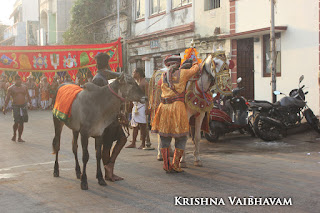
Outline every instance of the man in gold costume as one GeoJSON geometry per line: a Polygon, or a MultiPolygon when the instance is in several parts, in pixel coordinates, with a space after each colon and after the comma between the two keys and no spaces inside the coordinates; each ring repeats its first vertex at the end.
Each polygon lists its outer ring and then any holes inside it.
{"type": "MultiPolygon", "coordinates": [[[[181,57],[176,55],[166,57],[164,61],[167,68],[168,66],[168,71],[163,74],[160,81],[161,85],[161,102],[157,110],[152,123],[152,132],[160,135],[161,144],[160,145],[164,164],[163,169],[167,172],[180,172],[184,171],[180,167],[179,163],[184,151],[187,140],[187,136],[189,133],[189,125],[188,116],[184,102],[186,85],[189,79],[195,75],[200,69],[198,63],[194,63],[190,69],[179,68],[181,63],[181,57]],[[169,148],[172,138],[175,138],[175,149],[172,164],[170,162],[169,156],[170,158],[169,148]]],[[[192,60],[186,60],[182,66],[192,62],[192,60]]]]}

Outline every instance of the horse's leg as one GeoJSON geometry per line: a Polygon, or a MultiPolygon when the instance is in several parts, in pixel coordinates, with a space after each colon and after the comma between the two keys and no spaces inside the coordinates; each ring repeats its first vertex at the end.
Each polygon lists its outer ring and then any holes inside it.
{"type": "Polygon", "coordinates": [[[103,178],[103,177],[101,169],[101,157],[102,149],[101,151],[102,145],[102,137],[100,136],[101,137],[96,137],[95,140],[96,159],[97,163],[97,170],[96,177],[98,180],[99,185],[107,185],[103,178]]]}
{"type": "Polygon", "coordinates": [[[158,150],[157,159],[159,161],[163,161],[162,155],[160,149],[160,136],[158,133],[158,147],[157,152],[158,150]]]}
{"type": "MultiPolygon", "coordinates": [[[[187,168],[187,165],[185,159],[185,157],[186,149],[183,153],[183,154],[180,160],[180,167],[183,168],[187,168]]],[[[190,112],[190,109],[187,108],[188,116],[188,120],[189,122],[193,114],[191,110],[190,112]]],[[[192,130],[193,131],[191,127],[191,136],[192,135],[193,135],[195,134],[192,134],[192,130]]],[[[192,137],[193,139],[193,136],[192,137]]]]}
{"type": "Polygon", "coordinates": [[[78,179],[80,179],[81,174],[81,170],[79,165],[77,152],[78,146],[77,142],[78,140],[79,132],[73,130],[73,134],[72,149],[74,154],[76,166],[75,165],[75,170],[77,178],[78,179]]]}
{"type": "Polygon", "coordinates": [[[53,116],[54,127],[55,129],[55,135],[52,144],[53,149],[53,153],[56,154],[55,164],[54,167],[54,171],[53,173],[54,177],[59,177],[59,168],[58,157],[58,153],[60,149],[60,142],[61,134],[64,123],[60,121],[56,118],[53,116]]]}
{"type": "Polygon", "coordinates": [[[200,114],[195,120],[195,132],[193,142],[195,146],[194,154],[195,162],[194,160],[194,165],[197,166],[202,167],[202,162],[201,162],[199,154],[200,150],[201,131],[201,127],[205,113],[200,113],[200,114]]]}
{"type": "Polygon", "coordinates": [[[88,188],[87,178],[86,171],[86,166],[89,159],[88,144],[88,136],[86,135],[81,134],[82,153],[83,167],[83,171],[81,177],[81,189],[83,190],[87,190],[88,188]]]}

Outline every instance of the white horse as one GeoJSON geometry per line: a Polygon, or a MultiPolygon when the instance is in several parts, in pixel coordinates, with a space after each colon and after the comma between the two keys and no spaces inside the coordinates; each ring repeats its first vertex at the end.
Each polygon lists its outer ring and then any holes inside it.
{"type": "MultiPolygon", "coordinates": [[[[194,155],[194,165],[201,167],[202,163],[199,152],[200,152],[201,126],[206,113],[210,111],[213,107],[213,103],[209,101],[207,97],[210,91],[209,91],[215,82],[216,73],[219,73],[220,69],[229,68],[229,63],[226,59],[224,52],[220,51],[215,51],[214,53],[209,55],[204,61],[201,65],[200,73],[193,78],[188,81],[186,88],[186,99],[185,97],[187,111],[189,121],[192,116],[196,116],[195,117],[194,127],[191,128],[192,140],[195,146],[194,155]]],[[[149,88],[154,89],[154,88],[161,89],[157,86],[160,75],[167,70],[157,70],[154,74],[150,82],[149,88]]],[[[180,166],[186,168],[185,151],[180,161],[180,166]]],[[[160,137],[158,137],[158,160],[161,160],[162,158],[160,150],[160,137]]],[[[156,91],[158,92],[151,91],[155,95],[159,95],[160,100],[161,91],[156,91]]],[[[156,106],[154,98],[150,99],[151,105],[156,106]]],[[[171,150],[170,153],[174,153],[171,150]]]]}

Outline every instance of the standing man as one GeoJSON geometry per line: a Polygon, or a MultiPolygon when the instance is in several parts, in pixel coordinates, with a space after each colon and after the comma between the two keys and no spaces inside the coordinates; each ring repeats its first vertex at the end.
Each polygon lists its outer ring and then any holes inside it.
{"type": "Polygon", "coordinates": [[[34,108],[38,107],[37,106],[36,93],[36,85],[34,81],[34,78],[31,74],[28,78],[27,84],[26,84],[27,86],[29,95],[31,99],[33,109],[34,108]]]}
{"type": "MultiPolygon", "coordinates": [[[[184,102],[186,85],[189,79],[199,71],[199,66],[196,62],[190,69],[179,69],[181,61],[180,56],[174,55],[170,55],[164,60],[165,66],[170,69],[161,76],[161,102],[156,112],[152,125],[152,132],[160,134],[161,148],[161,155],[162,153],[164,163],[163,168],[166,172],[183,172],[179,164],[184,151],[187,140],[187,136],[189,133],[189,122],[186,107],[184,102]],[[175,149],[172,164],[170,162],[170,156],[169,149],[172,138],[175,138],[175,149]]],[[[185,63],[190,63],[190,61],[186,59],[185,63]]]]}
{"type": "MultiPolygon", "coordinates": [[[[123,130],[117,119],[105,129],[102,136],[103,137],[103,141],[102,158],[105,169],[105,179],[113,182],[116,181],[122,180],[124,179],[114,174],[114,167],[115,161],[120,152],[126,143],[127,139],[123,130]],[[117,141],[111,153],[110,152],[114,141],[117,141]]],[[[114,78],[119,77],[119,73],[111,72],[113,71],[108,70],[109,66],[109,60],[110,58],[108,54],[104,53],[100,53],[96,56],[97,68],[98,69],[97,73],[91,82],[101,87],[107,85],[108,85],[108,80],[114,78]]],[[[120,108],[119,111],[120,113],[120,108]]]]}
{"type": "MultiPolygon", "coordinates": [[[[147,122],[146,117],[148,106],[145,105],[148,103],[144,104],[143,104],[139,102],[133,102],[134,105],[132,111],[132,116],[131,125],[133,128],[133,136],[132,143],[125,148],[136,148],[136,140],[138,133],[138,132],[140,128],[140,131],[142,143],[139,149],[141,149],[145,147],[145,143],[147,131],[147,122]]],[[[136,81],[139,86],[146,95],[148,97],[146,93],[148,90],[148,84],[145,78],[144,70],[140,68],[136,68],[133,72],[132,75],[133,77],[136,81]]]]}
{"type": "Polygon", "coordinates": [[[28,100],[31,107],[31,100],[26,86],[22,84],[21,78],[17,75],[15,78],[15,84],[9,87],[5,102],[5,104],[3,108],[3,112],[5,115],[6,111],[6,108],[8,104],[11,97],[12,97],[13,117],[14,118],[13,133],[12,141],[16,141],[16,132],[18,129],[18,142],[25,142],[21,137],[23,132],[24,124],[24,122],[28,122],[27,105],[26,100],[28,100]]]}

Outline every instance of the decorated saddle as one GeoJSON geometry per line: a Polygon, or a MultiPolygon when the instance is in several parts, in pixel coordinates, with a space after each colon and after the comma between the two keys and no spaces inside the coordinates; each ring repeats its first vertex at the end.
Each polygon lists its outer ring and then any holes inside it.
{"type": "Polygon", "coordinates": [[[55,104],[52,112],[55,117],[62,121],[66,123],[68,123],[71,116],[71,110],[72,104],[76,97],[78,93],[82,91],[84,89],[79,86],[74,84],[67,84],[69,85],[65,85],[60,88],[59,89],[56,98],[55,104]]]}

